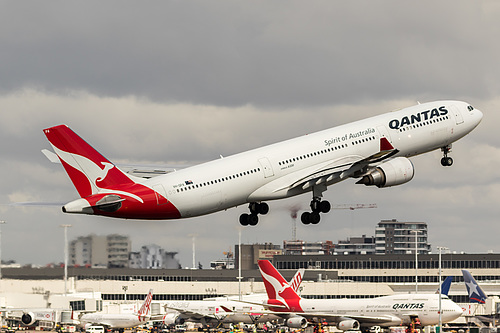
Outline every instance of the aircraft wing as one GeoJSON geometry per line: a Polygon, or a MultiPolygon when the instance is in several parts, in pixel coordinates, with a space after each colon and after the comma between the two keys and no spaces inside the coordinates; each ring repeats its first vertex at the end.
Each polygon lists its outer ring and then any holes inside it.
{"type": "Polygon", "coordinates": [[[380,150],[365,158],[361,158],[358,156],[348,156],[330,163],[313,173],[308,175],[292,184],[292,188],[301,186],[304,189],[324,183],[329,183],[336,180],[339,181],[352,176],[372,164],[377,163],[389,158],[398,153],[398,150],[393,147],[387,139],[383,137],[380,140],[380,150]]]}
{"type": "MultiPolygon", "coordinates": [[[[388,316],[374,316],[354,315],[350,315],[329,313],[295,312],[288,312],[267,310],[263,310],[254,312],[262,315],[273,315],[285,318],[293,316],[300,316],[305,318],[309,321],[315,322],[319,322],[323,320],[330,322],[335,322],[337,323],[342,321],[351,319],[356,320],[361,324],[381,324],[394,321],[397,318],[388,316]]],[[[277,307],[275,306],[260,303],[260,305],[266,308],[273,307],[277,307]]],[[[237,311],[233,311],[233,313],[240,313],[237,311]]]]}
{"type": "MultiPolygon", "coordinates": [[[[116,164],[116,166],[125,172],[133,176],[147,179],[169,173],[179,169],[182,169],[191,166],[187,164],[169,165],[142,164],[116,164]]],[[[50,162],[55,163],[60,163],[58,156],[53,152],[47,149],[42,149],[41,151],[47,158],[50,162]]]]}
{"type": "Polygon", "coordinates": [[[316,165],[312,168],[304,169],[287,175],[270,182],[250,195],[249,199],[253,199],[257,200],[261,195],[266,196],[270,193],[276,193],[292,191],[295,189],[304,190],[316,186],[324,186],[339,182],[347,178],[355,176],[362,176],[366,171],[369,166],[390,158],[399,152],[391,144],[386,138],[381,138],[379,149],[372,154],[366,157],[355,155],[344,156],[336,160],[330,161],[318,166],[316,165]]]}
{"type": "Polygon", "coordinates": [[[332,322],[339,322],[343,320],[351,319],[356,320],[361,324],[366,324],[364,323],[373,324],[381,324],[389,322],[394,320],[394,318],[383,316],[378,317],[374,316],[352,315],[344,315],[328,313],[294,313],[294,315],[299,315],[313,321],[324,320],[332,322]]]}
{"type": "Polygon", "coordinates": [[[177,311],[185,317],[188,317],[194,319],[199,320],[203,318],[206,318],[219,320],[226,316],[226,314],[222,315],[219,315],[211,313],[203,313],[195,311],[184,309],[186,308],[179,308],[166,305],[164,307],[167,309],[169,309],[177,311]]]}

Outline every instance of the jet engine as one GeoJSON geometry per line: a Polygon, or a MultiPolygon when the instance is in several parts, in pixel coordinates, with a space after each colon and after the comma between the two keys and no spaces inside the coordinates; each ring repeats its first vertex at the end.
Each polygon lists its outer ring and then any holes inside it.
{"type": "Polygon", "coordinates": [[[306,328],[308,324],[306,318],[300,316],[296,316],[294,317],[288,318],[286,321],[286,325],[290,328],[306,328]]]}
{"type": "Polygon", "coordinates": [[[29,313],[23,313],[21,320],[24,325],[29,326],[33,325],[36,321],[35,314],[31,312],[27,312],[29,313]]]}
{"type": "Polygon", "coordinates": [[[171,325],[175,324],[176,325],[180,325],[184,324],[185,321],[183,317],[182,319],[178,313],[169,313],[171,314],[166,314],[163,318],[163,323],[167,325],[171,325]]]}
{"type": "Polygon", "coordinates": [[[347,320],[340,321],[337,325],[337,328],[340,330],[344,331],[351,330],[358,330],[360,326],[358,321],[357,320],[349,319],[347,320]]]}
{"type": "Polygon", "coordinates": [[[367,186],[371,186],[374,185],[380,188],[403,184],[411,180],[414,175],[414,167],[410,160],[404,157],[399,157],[381,164],[365,173],[362,177],[356,184],[363,184],[367,186]]]}

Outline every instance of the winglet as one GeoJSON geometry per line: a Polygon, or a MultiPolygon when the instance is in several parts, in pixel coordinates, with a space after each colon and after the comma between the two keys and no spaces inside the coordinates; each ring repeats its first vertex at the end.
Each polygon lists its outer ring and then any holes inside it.
{"type": "Polygon", "coordinates": [[[472,303],[479,303],[484,304],[487,297],[483,290],[481,289],[476,281],[470,272],[466,270],[462,270],[462,273],[464,277],[464,281],[466,285],[469,296],[469,302],[472,303]]]}
{"type": "Polygon", "coordinates": [[[394,148],[391,143],[390,143],[386,137],[381,137],[380,140],[380,151],[389,151],[394,150],[394,148]]]}

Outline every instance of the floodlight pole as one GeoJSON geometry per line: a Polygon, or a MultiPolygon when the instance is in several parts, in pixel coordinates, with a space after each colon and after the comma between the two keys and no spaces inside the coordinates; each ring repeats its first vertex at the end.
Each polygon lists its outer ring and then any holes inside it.
{"type": "Polygon", "coordinates": [[[2,265],[1,260],[1,225],[6,223],[6,221],[2,220],[0,220],[0,280],[2,279],[2,275],[1,268],[2,265]]]}
{"type": "Polygon", "coordinates": [[[238,285],[239,293],[238,291],[239,297],[239,301],[243,300],[242,299],[241,290],[241,282],[242,278],[241,271],[241,256],[242,258],[241,249],[241,228],[239,228],[239,236],[238,249],[239,253],[238,258],[238,270],[239,274],[237,280],[238,278],[238,285]]]}
{"type": "Polygon", "coordinates": [[[67,233],[67,229],[68,227],[72,227],[72,225],[68,224],[61,224],[60,227],[64,228],[64,294],[66,297],[67,293],[67,284],[68,274],[67,270],[68,262],[68,246],[67,233]]]}
{"type": "Polygon", "coordinates": [[[439,252],[439,298],[439,311],[438,309],[439,315],[439,322],[438,326],[439,330],[439,333],[442,333],[442,305],[441,301],[442,297],[442,292],[441,273],[441,254],[442,250],[448,250],[448,248],[444,247],[440,247],[438,246],[437,248],[439,252]]]}

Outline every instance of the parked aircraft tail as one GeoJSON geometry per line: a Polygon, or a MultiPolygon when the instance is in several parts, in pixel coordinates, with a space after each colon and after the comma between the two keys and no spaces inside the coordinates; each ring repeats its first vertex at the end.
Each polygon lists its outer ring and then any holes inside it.
{"type": "Polygon", "coordinates": [[[267,304],[270,308],[276,311],[302,311],[299,303],[301,298],[291,286],[268,260],[260,260],[258,263],[261,275],[263,279],[268,297],[267,304]]]}
{"type": "Polygon", "coordinates": [[[301,268],[302,269],[299,269],[289,283],[292,288],[295,292],[297,292],[299,291],[299,287],[302,282],[304,275],[305,269],[301,268]]]}
{"type": "Polygon", "coordinates": [[[151,308],[151,304],[153,296],[153,289],[150,289],[144,301],[144,302],[138,312],[138,316],[141,318],[142,317],[148,317],[150,316],[151,308]]]}
{"type": "MultiPolygon", "coordinates": [[[[444,295],[448,296],[451,285],[453,278],[453,276],[449,276],[445,278],[445,279],[441,284],[441,294],[444,295]]],[[[439,294],[439,286],[438,288],[435,294],[439,294]]]]}
{"type": "Polygon", "coordinates": [[[462,270],[462,273],[464,277],[464,281],[469,295],[469,302],[472,303],[479,303],[484,304],[487,297],[483,290],[480,287],[470,272],[466,270],[462,270]]]}

